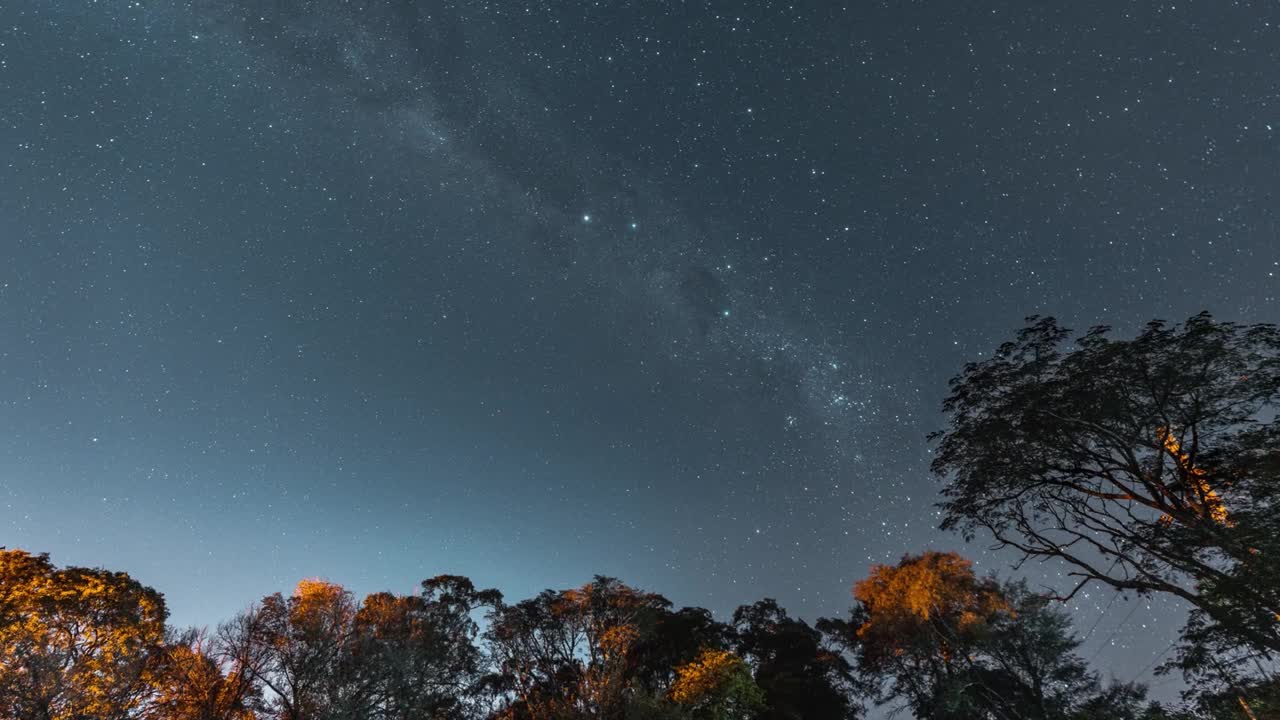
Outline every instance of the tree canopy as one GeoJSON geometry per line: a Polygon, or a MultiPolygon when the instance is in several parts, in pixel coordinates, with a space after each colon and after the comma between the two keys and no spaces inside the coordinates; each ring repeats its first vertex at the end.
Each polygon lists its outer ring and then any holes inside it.
{"type": "Polygon", "coordinates": [[[1178,596],[1196,608],[1186,634],[1188,662],[1244,661],[1259,653],[1273,659],[1280,650],[1280,427],[1274,404],[1280,395],[1280,332],[1272,325],[1241,326],[1202,314],[1175,326],[1153,321],[1134,339],[1113,340],[1107,327],[1095,327],[1071,344],[1069,331],[1050,318],[1036,319],[988,359],[967,365],[953,381],[944,406],[951,422],[940,434],[933,470],[944,479],[943,525],[970,536],[983,530],[1028,557],[1056,558],[1071,565],[1079,587],[1098,581],[1118,589],[1178,596]]]}
{"type": "Polygon", "coordinates": [[[1140,687],[1103,687],[1078,656],[1067,617],[1022,585],[976,577],[969,562],[953,554],[932,552],[907,557],[895,567],[876,566],[855,588],[852,616],[806,623],[769,598],[738,607],[726,623],[700,608],[676,608],[666,597],[605,577],[510,604],[495,590],[478,589],[465,576],[443,575],[426,580],[415,594],[373,593],[359,600],[336,582],[303,579],[290,594],[269,594],[211,632],[165,629],[162,598],[122,573],[53,566],[47,557],[0,550],[2,718],[33,720],[856,720],[868,701],[903,701],[917,717],[935,719],[1093,720],[1089,708],[1125,709],[1134,720],[1149,720],[1140,687]]]}
{"type": "MultiPolygon", "coordinates": [[[[1116,688],[1103,688],[1097,676],[1075,652],[1078,646],[1066,615],[1020,583],[999,583],[995,578],[975,576],[970,562],[953,553],[927,552],[917,556],[907,555],[895,566],[877,566],[854,587],[855,605],[848,621],[826,621],[829,628],[843,638],[878,702],[908,709],[918,718],[932,720],[972,719],[1081,720],[1088,708],[1104,697],[1119,698],[1116,688]]],[[[1140,708],[1143,699],[1140,690],[1129,697],[1129,704],[1140,708]]]]}
{"type": "Polygon", "coordinates": [[[0,550],[0,716],[17,720],[77,720],[81,718],[127,717],[140,711],[148,695],[159,652],[164,643],[166,610],[162,595],[122,573],[78,567],[56,568],[45,555],[33,555],[21,550],[0,550]]]}

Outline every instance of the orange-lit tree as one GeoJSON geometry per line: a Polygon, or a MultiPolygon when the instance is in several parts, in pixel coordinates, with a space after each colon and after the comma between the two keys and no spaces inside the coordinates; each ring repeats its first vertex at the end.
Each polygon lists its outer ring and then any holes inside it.
{"type": "Polygon", "coordinates": [[[881,688],[880,702],[904,701],[918,717],[941,718],[979,712],[985,693],[969,677],[975,667],[973,653],[1006,603],[994,581],[976,579],[969,562],[954,554],[931,553],[906,557],[896,566],[874,566],[869,577],[855,584],[854,597],[857,603],[846,636],[857,657],[859,669],[881,688]]]}
{"type": "Polygon", "coordinates": [[[481,685],[487,669],[481,649],[476,644],[479,629],[474,616],[483,609],[496,607],[502,600],[497,590],[479,590],[464,576],[441,575],[423,582],[420,595],[400,596],[381,592],[366,597],[355,617],[354,640],[349,673],[357,679],[356,686],[362,690],[363,700],[357,711],[364,720],[408,720],[415,717],[447,720],[478,716],[485,698],[481,685]]]}
{"type": "Polygon", "coordinates": [[[702,608],[685,607],[677,609],[658,612],[652,621],[638,637],[631,651],[634,678],[639,690],[659,699],[676,678],[676,668],[696,657],[705,650],[720,650],[729,649],[730,628],[712,617],[712,613],[702,608]]]}
{"type": "Polygon", "coordinates": [[[669,698],[683,709],[692,720],[750,720],[761,717],[761,713],[765,708],[764,694],[753,679],[751,669],[738,655],[725,650],[703,649],[694,660],[675,668],[676,677],[669,691],[669,698]]]}
{"type": "Polygon", "coordinates": [[[219,629],[220,652],[231,661],[236,673],[242,673],[256,684],[263,701],[259,709],[261,714],[282,720],[308,720],[355,712],[365,699],[365,694],[349,671],[355,618],[357,607],[349,592],[339,585],[319,580],[302,580],[289,598],[278,593],[268,597],[219,629]]]}
{"type": "MultiPolygon", "coordinates": [[[[849,622],[824,621],[825,628],[842,634],[869,683],[877,689],[880,703],[900,703],[917,717],[929,720],[1065,720],[1101,693],[1097,678],[1074,652],[1077,646],[1065,615],[1018,584],[1001,586],[993,579],[976,577],[969,562],[954,553],[928,552],[918,556],[907,556],[896,566],[878,566],[853,588],[856,605],[849,622]]],[[[1112,707],[1115,718],[1126,717],[1143,697],[1139,688],[1123,688],[1133,699],[1128,710],[1112,707]]],[[[1110,688],[1107,695],[1120,698],[1121,693],[1110,688]]]]}
{"type": "Polygon", "coordinates": [[[224,662],[213,643],[203,633],[191,631],[169,640],[150,677],[151,692],[145,710],[140,716],[145,720],[255,720],[253,708],[257,703],[256,690],[251,678],[224,662]]]}
{"type": "Polygon", "coordinates": [[[151,678],[164,645],[166,611],[162,596],[123,573],[78,567],[56,568],[45,555],[33,555],[21,550],[0,550],[0,717],[16,720],[81,720],[85,718],[127,718],[143,710],[151,693],[151,678]]]}
{"type": "Polygon", "coordinates": [[[639,591],[611,578],[600,577],[580,588],[561,591],[547,590],[532,599],[499,608],[493,613],[485,637],[497,666],[493,684],[507,697],[502,716],[535,720],[569,720],[573,718],[622,718],[629,707],[643,692],[638,649],[668,611],[671,603],[660,595],[639,591]]]}
{"type": "Polygon", "coordinates": [[[419,595],[371,594],[358,604],[340,585],[318,580],[302,580],[291,597],[273,594],[219,629],[216,653],[229,678],[246,678],[254,684],[246,696],[257,699],[257,717],[278,720],[449,720],[479,717],[487,696],[482,684],[487,672],[486,660],[476,641],[480,632],[474,615],[500,604],[501,596],[496,590],[478,590],[466,577],[445,575],[424,581],[419,595]]]}
{"type": "Polygon", "coordinates": [[[943,527],[960,529],[968,538],[983,530],[1027,557],[1065,560],[1078,582],[1065,598],[1094,581],[1117,589],[1178,596],[1195,608],[1185,634],[1184,668],[1223,678],[1253,667],[1272,673],[1280,653],[1280,395],[1280,331],[1273,325],[1244,326],[1215,320],[1203,313],[1176,327],[1153,321],[1133,340],[1111,340],[1108,327],[1095,328],[1071,344],[1068,331],[1051,319],[1036,319],[989,359],[969,364],[954,381],[945,405],[950,425],[940,434],[933,470],[946,482],[943,527]]]}

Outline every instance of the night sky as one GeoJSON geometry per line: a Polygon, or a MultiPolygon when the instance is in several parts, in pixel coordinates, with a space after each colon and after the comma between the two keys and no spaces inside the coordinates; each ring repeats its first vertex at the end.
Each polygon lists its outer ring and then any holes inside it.
{"type": "MultiPolygon", "coordinates": [[[[1028,314],[1049,314],[1078,329],[1104,322],[1127,334],[1153,316],[1178,320],[1206,308],[1225,320],[1280,322],[1280,5],[1220,0],[1161,2],[474,3],[316,0],[158,2],[13,0],[0,6],[0,541],[51,554],[56,562],[121,568],[166,593],[175,623],[213,623],[304,576],[326,576],[357,591],[410,591],[422,577],[456,571],[517,598],[606,574],[718,612],[770,595],[804,618],[841,612],[868,566],[928,548],[961,549],[986,569],[1008,570],[1008,558],[935,530],[938,483],[926,471],[948,377],[1010,337],[1028,314]]],[[[1126,681],[1168,647],[1181,621],[1177,606],[1094,591],[1074,606],[1086,656],[1126,681]]],[[[1059,582],[1060,566],[1025,568],[1035,582],[1059,582]]]]}

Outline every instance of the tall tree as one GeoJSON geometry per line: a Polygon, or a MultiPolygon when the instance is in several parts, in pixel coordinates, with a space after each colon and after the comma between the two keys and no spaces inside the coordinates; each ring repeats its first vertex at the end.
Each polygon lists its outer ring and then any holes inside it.
{"type": "Polygon", "coordinates": [[[142,716],[146,720],[254,720],[253,707],[257,704],[256,687],[251,678],[223,660],[214,643],[201,632],[189,631],[168,641],[151,676],[149,701],[142,716]]]}
{"type": "MultiPolygon", "coordinates": [[[[859,670],[876,690],[879,703],[902,703],[921,718],[983,717],[984,696],[999,696],[981,685],[986,680],[972,671],[984,669],[973,662],[972,649],[979,645],[996,615],[1007,606],[994,581],[977,579],[969,562],[955,554],[928,552],[918,556],[907,556],[896,566],[874,566],[869,576],[854,586],[855,605],[850,622],[844,625],[844,638],[857,659],[859,670]]],[[[828,620],[829,629],[839,628],[828,620]]]]}
{"type": "Polygon", "coordinates": [[[237,671],[245,674],[261,687],[264,703],[259,709],[262,713],[281,720],[317,720],[357,714],[367,699],[368,689],[351,670],[349,654],[352,647],[356,606],[350,593],[339,585],[319,580],[304,580],[298,584],[293,594],[287,598],[278,593],[268,596],[219,630],[221,652],[233,662],[237,671]]]}
{"type": "Polygon", "coordinates": [[[361,718],[399,720],[426,718],[434,720],[456,720],[476,716],[478,699],[482,696],[480,685],[486,671],[485,660],[476,640],[480,631],[473,616],[482,609],[497,607],[502,597],[496,590],[478,590],[466,577],[443,575],[424,581],[420,595],[406,596],[378,593],[366,597],[356,615],[350,673],[359,678],[358,686],[364,688],[361,718]]]}
{"type": "Polygon", "coordinates": [[[608,719],[630,717],[643,709],[645,716],[668,717],[673,711],[659,702],[676,674],[676,665],[692,661],[697,656],[699,636],[713,641],[720,633],[702,610],[671,611],[671,603],[660,595],[637,590],[611,578],[599,577],[580,588],[559,591],[547,590],[534,598],[494,610],[485,636],[497,666],[493,684],[508,698],[501,716],[534,720],[608,719]],[[694,634],[683,640],[675,635],[683,627],[694,634]]]}
{"type": "Polygon", "coordinates": [[[654,615],[652,624],[636,640],[631,653],[636,680],[644,690],[656,697],[661,697],[675,679],[678,666],[689,662],[707,650],[728,650],[730,629],[727,625],[714,619],[710,612],[702,608],[684,607],[672,610],[660,610],[654,615]]]}
{"type": "Polygon", "coordinates": [[[968,561],[953,553],[928,552],[918,556],[907,556],[896,566],[874,566],[869,577],[854,585],[856,604],[849,623],[826,622],[826,626],[844,637],[868,683],[877,689],[879,703],[900,703],[920,718],[930,720],[1065,720],[1080,717],[1101,698],[1141,697],[1141,689],[1127,686],[1102,689],[1096,675],[1075,652],[1078,646],[1065,613],[1019,583],[999,584],[992,578],[977,578],[968,561]]]}
{"type": "Polygon", "coordinates": [[[771,598],[737,608],[733,617],[734,647],[753,667],[755,680],[764,693],[764,706],[759,715],[760,720],[807,720],[856,718],[862,708],[856,700],[857,688],[852,668],[838,649],[829,647],[824,634],[801,619],[793,618],[771,598]]]}
{"type": "MultiPolygon", "coordinates": [[[[1064,560],[1079,581],[1072,594],[1091,581],[1123,590],[1166,593],[1182,598],[1196,608],[1186,639],[1212,656],[1233,649],[1241,661],[1280,654],[1280,421],[1275,410],[1280,391],[1280,333],[1274,325],[1241,326],[1201,314],[1176,327],[1153,321],[1133,340],[1113,340],[1107,327],[1095,327],[1068,347],[1069,331],[1050,319],[1036,319],[989,359],[970,364],[955,378],[944,407],[951,420],[939,440],[933,470],[946,481],[943,527],[959,529],[969,538],[982,529],[1026,556],[1064,560]]],[[[1192,663],[1207,656],[1191,654],[1192,663]]]]}
{"type": "Polygon", "coordinates": [[[79,720],[87,718],[126,718],[142,710],[150,694],[150,678],[163,649],[166,611],[162,596],[123,573],[79,567],[56,568],[45,555],[31,555],[24,550],[0,550],[0,717],[22,720],[79,720]]]}
{"type": "Polygon", "coordinates": [[[628,686],[632,680],[630,656],[642,633],[670,603],[659,595],[637,591],[612,578],[597,577],[593,582],[576,589],[560,591],[547,590],[532,599],[494,610],[486,636],[498,666],[502,688],[512,696],[506,710],[507,716],[535,720],[622,717],[628,701],[628,686]]]}
{"type": "Polygon", "coordinates": [[[1020,699],[1011,705],[1028,718],[1063,718],[1078,712],[1084,704],[1107,697],[1117,720],[1122,717],[1116,710],[1125,706],[1120,700],[1138,698],[1129,704],[1136,707],[1145,695],[1145,687],[1124,685],[1102,688],[1097,676],[1077,653],[1080,642],[1073,634],[1070,619],[1057,603],[1046,597],[1030,592],[1024,582],[1008,582],[999,587],[1004,606],[988,622],[977,649],[987,660],[986,676],[990,684],[1004,686],[1003,700],[1020,699]]]}

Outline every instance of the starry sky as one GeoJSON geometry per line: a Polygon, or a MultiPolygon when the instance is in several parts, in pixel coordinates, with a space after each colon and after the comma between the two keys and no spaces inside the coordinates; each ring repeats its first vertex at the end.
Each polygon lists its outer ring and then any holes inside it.
{"type": "MultiPolygon", "coordinates": [[[[1003,341],[1031,314],[1052,314],[1076,329],[1103,322],[1128,333],[1153,316],[1178,320],[1205,308],[1228,320],[1280,322],[1280,8],[1269,2],[666,2],[152,1],[12,0],[0,18],[0,543],[53,553],[54,561],[120,568],[166,592],[175,623],[212,623],[304,576],[326,576],[358,591],[410,591],[421,577],[454,571],[518,597],[607,574],[719,612],[770,595],[804,618],[841,612],[868,565],[927,548],[960,549],[986,569],[1006,570],[1008,558],[939,533],[926,433],[939,427],[947,378],[1003,341]]],[[[1091,592],[1073,605],[1086,656],[1126,680],[1168,647],[1181,621],[1176,605],[1091,592]]],[[[1024,568],[1036,582],[1056,583],[1061,567],[1024,568]]]]}

